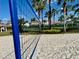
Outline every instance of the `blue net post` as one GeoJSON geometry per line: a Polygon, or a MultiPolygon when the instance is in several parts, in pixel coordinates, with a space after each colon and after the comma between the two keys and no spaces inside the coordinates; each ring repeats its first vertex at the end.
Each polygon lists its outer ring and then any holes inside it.
{"type": "Polygon", "coordinates": [[[18,24],[18,20],[17,11],[17,7],[16,0],[9,0],[9,5],[11,18],[12,25],[13,37],[14,41],[13,39],[14,43],[15,55],[16,59],[21,59],[21,55],[20,42],[19,33],[18,24]]]}

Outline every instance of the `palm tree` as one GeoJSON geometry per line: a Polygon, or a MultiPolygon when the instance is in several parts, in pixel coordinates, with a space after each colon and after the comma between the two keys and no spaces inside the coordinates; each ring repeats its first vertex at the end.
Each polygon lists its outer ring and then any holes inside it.
{"type": "MultiPolygon", "coordinates": [[[[58,12],[58,9],[57,11],[54,7],[51,11],[51,18],[53,15],[53,25],[55,22],[55,16],[58,12]]],[[[50,15],[48,10],[45,15],[46,18],[47,16],[49,21],[49,17],[50,15]]]]}
{"type": "Polygon", "coordinates": [[[57,0],[57,3],[62,5],[63,7],[64,19],[64,32],[66,32],[66,22],[67,10],[67,6],[68,8],[67,2],[73,2],[75,0],[57,0]]]}
{"type": "MultiPolygon", "coordinates": [[[[75,17],[73,17],[77,14],[78,17],[79,15],[79,3],[76,4],[72,6],[69,7],[71,7],[70,10],[75,12],[74,13],[73,15],[69,15],[72,17],[70,17],[74,23],[75,21],[79,20],[75,17]]],[[[77,23],[78,25],[78,22],[77,23]]]]}
{"type": "MultiPolygon", "coordinates": [[[[75,11],[74,16],[77,12],[78,17],[79,17],[79,9],[78,7],[75,11]]],[[[78,21],[79,19],[79,18],[77,18],[75,19],[77,19],[76,22],[77,26],[75,27],[79,28],[79,24],[78,26],[79,23],[78,21]]]]}
{"type": "Polygon", "coordinates": [[[54,7],[51,12],[53,16],[53,25],[55,22],[55,16],[58,12],[58,9],[57,11],[54,7]]]}
{"type": "Polygon", "coordinates": [[[49,12],[48,10],[49,14],[48,18],[49,24],[49,29],[51,29],[51,15],[52,17],[51,12],[51,0],[49,0],[49,12]]]}
{"type": "MultiPolygon", "coordinates": [[[[43,21],[43,10],[46,4],[46,0],[32,0],[32,4],[35,9],[38,13],[39,17],[39,23],[40,21],[40,12],[42,15],[42,21],[43,21]]],[[[40,26],[41,28],[41,23],[40,26]]],[[[43,22],[42,22],[42,23],[43,23],[43,22]]]]}
{"type": "Polygon", "coordinates": [[[50,18],[52,17],[49,12],[51,11],[47,11],[45,14],[45,17],[49,18],[48,19],[49,25],[49,29],[51,29],[51,19],[50,18]]]}

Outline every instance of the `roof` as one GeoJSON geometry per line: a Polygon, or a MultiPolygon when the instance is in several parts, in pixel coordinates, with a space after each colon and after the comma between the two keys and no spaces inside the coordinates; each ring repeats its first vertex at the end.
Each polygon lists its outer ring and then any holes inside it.
{"type": "Polygon", "coordinates": [[[2,23],[0,23],[0,27],[4,26],[7,27],[11,27],[11,24],[7,24],[9,25],[2,23]]]}
{"type": "Polygon", "coordinates": [[[0,23],[0,27],[2,26],[6,26],[2,23],[0,23]]]}

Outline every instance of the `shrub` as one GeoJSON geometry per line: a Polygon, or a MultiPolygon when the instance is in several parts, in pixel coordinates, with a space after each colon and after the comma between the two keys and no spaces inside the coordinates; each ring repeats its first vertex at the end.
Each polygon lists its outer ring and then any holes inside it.
{"type": "Polygon", "coordinates": [[[49,30],[43,30],[42,33],[52,34],[55,33],[61,33],[61,30],[59,29],[53,29],[49,30]]]}

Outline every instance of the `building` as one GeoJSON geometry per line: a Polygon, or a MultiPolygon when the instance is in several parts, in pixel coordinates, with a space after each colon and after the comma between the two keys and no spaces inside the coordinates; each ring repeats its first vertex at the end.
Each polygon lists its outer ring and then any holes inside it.
{"type": "Polygon", "coordinates": [[[39,21],[37,20],[33,21],[32,20],[30,24],[31,26],[34,25],[39,25],[39,21]]]}
{"type": "Polygon", "coordinates": [[[4,32],[7,31],[7,28],[5,24],[1,23],[0,24],[0,32],[4,32]]]}
{"type": "Polygon", "coordinates": [[[49,25],[49,24],[48,20],[43,20],[43,25],[49,25]]]}
{"type": "Polygon", "coordinates": [[[0,32],[7,32],[9,28],[10,30],[12,26],[12,24],[10,23],[0,23],[0,32]]]}
{"type": "Polygon", "coordinates": [[[29,21],[28,23],[27,21],[24,25],[25,27],[29,27],[30,25],[29,21]]]}

